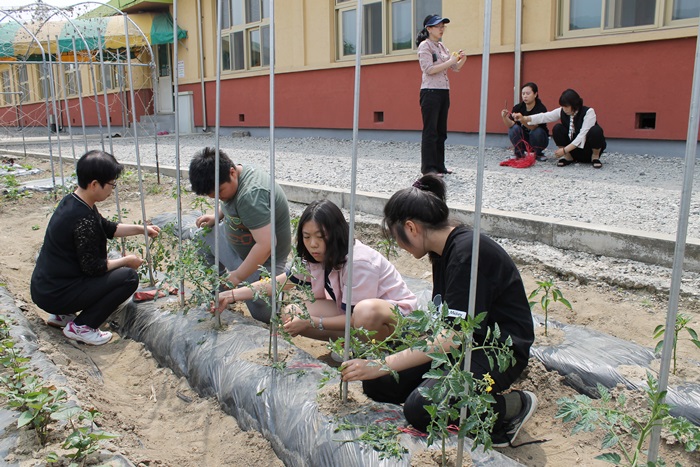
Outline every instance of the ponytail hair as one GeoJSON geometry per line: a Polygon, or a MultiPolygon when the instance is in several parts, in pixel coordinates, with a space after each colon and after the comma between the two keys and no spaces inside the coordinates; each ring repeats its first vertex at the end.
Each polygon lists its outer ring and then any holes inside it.
{"type": "Polygon", "coordinates": [[[429,35],[428,31],[427,30],[426,25],[430,19],[437,15],[431,14],[429,14],[424,18],[422,30],[419,31],[416,40],[416,46],[419,46],[424,40],[428,39],[429,35]]]}
{"type": "Polygon", "coordinates": [[[428,39],[429,35],[429,34],[426,28],[424,27],[418,34],[416,40],[416,46],[419,46],[424,40],[428,39]]]}
{"type": "Polygon", "coordinates": [[[406,220],[412,220],[421,224],[428,229],[438,230],[449,225],[449,209],[446,203],[446,188],[442,179],[433,174],[427,174],[418,179],[412,186],[394,193],[385,206],[382,227],[384,235],[388,238],[396,238],[404,242],[409,241],[403,227],[406,220]]]}

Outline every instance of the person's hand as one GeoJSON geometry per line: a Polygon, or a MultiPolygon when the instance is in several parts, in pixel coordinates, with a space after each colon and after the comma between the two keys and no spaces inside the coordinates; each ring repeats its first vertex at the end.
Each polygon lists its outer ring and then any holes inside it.
{"type": "Polygon", "coordinates": [[[341,371],[342,380],[346,382],[353,381],[372,380],[390,373],[381,369],[382,366],[380,362],[374,360],[352,359],[342,364],[341,371]]]}
{"type": "Polygon", "coordinates": [[[503,118],[507,118],[507,116],[508,116],[510,112],[506,109],[503,109],[501,112],[502,119],[503,118]]]}
{"type": "Polygon", "coordinates": [[[449,60],[448,58],[448,62],[452,65],[456,64],[460,58],[458,54],[454,53],[452,55],[451,53],[449,60]]]}
{"type": "Polygon", "coordinates": [[[458,52],[459,59],[461,60],[461,59],[466,57],[466,54],[461,48],[458,52]]]}
{"type": "Polygon", "coordinates": [[[284,324],[284,330],[288,333],[293,337],[298,335],[312,326],[308,319],[304,319],[300,317],[295,315],[294,317],[288,318],[284,324]]]}
{"type": "Polygon", "coordinates": [[[124,267],[125,266],[134,269],[138,269],[144,262],[145,261],[141,258],[135,255],[127,255],[122,258],[124,267]]]}
{"type": "Polygon", "coordinates": [[[205,227],[203,226],[212,227],[215,225],[215,217],[212,213],[212,215],[203,215],[197,218],[195,225],[200,228],[205,227]]]}
{"type": "Polygon", "coordinates": [[[233,287],[237,287],[243,280],[238,277],[236,273],[236,271],[232,271],[227,278],[227,283],[222,285],[227,286],[228,289],[229,284],[233,287]]]}
{"type": "Polygon", "coordinates": [[[219,293],[218,298],[218,306],[212,302],[209,312],[213,314],[217,312],[220,313],[224,311],[229,305],[235,302],[235,296],[232,290],[231,292],[223,292],[219,293]]]}
{"type": "Polygon", "coordinates": [[[565,156],[565,152],[564,148],[560,147],[554,153],[554,154],[556,158],[560,158],[565,156]]]}
{"type": "Polygon", "coordinates": [[[523,120],[526,118],[520,113],[514,113],[511,115],[514,121],[523,122],[523,120]]]}
{"type": "Polygon", "coordinates": [[[158,236],[161,230],[160,227],[154,225],[151,225],[147,226],[147,231],[148,235],[150,238],[154,238],[158,236]]]}

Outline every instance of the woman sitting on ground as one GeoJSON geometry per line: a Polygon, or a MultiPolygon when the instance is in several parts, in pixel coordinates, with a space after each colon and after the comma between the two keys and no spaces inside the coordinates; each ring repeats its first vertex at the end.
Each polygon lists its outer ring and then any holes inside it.
{"type": "MultiPolygon", "coordinates": [[[[297,231],[297,253],[306,263],[310,277],[292,277],[286,288],[292,288],[296,284],[310,286],[315,298],[314,302],[306,302],[308,317],[297,305],[289,305],[283,312],[284,329],[293,336],[300,335],[321,340],[343,337],[347,305],[345,297],[348,279],[347,258],[349,239],[349,226],[341,210],[330,200],[312,202],[304,211],[300,218],[297,231]]],[[[416,308],[417,300],[393,265],[380,253],[356,240],[353,249],[351,327],[375,331],[374,339],[385,339],[393,332],[395,321],[393,310],[397,306],[402,314],[408,314],[416,308]]],[[[269,283],[258,281],[248,286],[220,293],[218,311],[222,310],[235,301],[252,300],[255,290],[271,291],[269,283]]],[[[290,271],[277,276],[278,285],[284,283],[290,271]]]]}
{"type": "MultiPolygon", "coordinates": [[[[492,329],[498,324],[502,339],[511,338],[515,364],[502,372],[490,365],[488,356],[484,350],[474,350],[471,359],[471,371],[476,379],[483,379],[488,372],[493,380],[494,411],[498,417],[491,434],[494,447],[505,447],[510,445],[537,407],[537,399],[533,393],[526,391],[514,391],[504,394],[528,366],[529,351],[535,337],[531,312],[522,280],[515,264],[501,246],[482,234],[480,241],[477,287],[475,301],[475,315],[486,312],[482,327],[474,331],[474,340],[477,346],[483,344],[486,338],[486,327],[492,329]]],[[[443,181],[433,175],[425,175],[411,187],[401,190],[391,197],[384,209],[384,233],[397,240],[399,246],[417,258],[429,255],[432,263],[433,299],[447,304],[454,319],[467,316],[471,271],[473,231],[465,226],[452,223],[445,199],[445,186],[443,181]]],[[[379,362],[360,359],[349,360],[343,365],[342,376],[344,381],[363,381],[363,392],[376,401],[403,404],[406,418],[417,430],[426,431],[432,418],[425,407],[430,404],[421,392],[435,386],[437,379],[423,377],[431,368],[431,357],[426,353],[412,348],[387,356],[384,363],[400,375],[397,381],[379,362]]],[[[436,339],[435,344],[447,349],[455,347],[454,342],[447,334],[436,339]]]]}
{"type": "Polygon", "coordinates": [[[543,152],[548,145],[549,141],[549,133],[546,123],[535,125],[531,125],[513,120],[512,115],[517,114],[527,116],[547,112],[546,108],[539,98],[538,87],[534,82],[528,82],[522,86],[521,91],[522,101],[513,107],[512,112],[508,112],[507,108],[502,110],[501,115],[504,123],[509,130],[508,135],[514,149],[513,157],[518,158],[525,157],[527,145],[534,150],[538,161],[546,161],[547,159],[543,152]]]}
{"type": "Polygon", "coordinates": [[[560,108],[549,112],[527,116],[514,112],[513,117],[515,121],[532,125],[560,121],[562,122],[554,126],[552,133],[553,140],[558,147],[554,154],[558,159],[557,166],[563,167],[575,162],[591,163],[593,168],[599,169],[603,166],[600,158],[606,147],[606,142],[603,130],[597,123],[597,117],[593,108],[583,106],[583,101],[577,92],[572,89],[566,89],[559,98],[560,108]]]}

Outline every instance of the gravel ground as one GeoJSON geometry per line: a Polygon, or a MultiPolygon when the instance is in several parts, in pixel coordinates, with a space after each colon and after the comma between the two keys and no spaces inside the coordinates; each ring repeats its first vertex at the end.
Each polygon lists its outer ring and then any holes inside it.
{"type": "MultiPolygon", "coordinates": [[[[594,224],[676,235],[684,169],[684,159],[612,152],[603,154],[603,169],[597,170],[586,164],[574,164],[560,169],[553,158],[527,169],[518,169],[498,166],[512,152],[508,147],[491,147],[485,149],[485,166],[483,190],[483,208],[545,216],[594,224]]],[[[664,291],[670,285],[670,270],[651,265],[557,250],[544,245],[505,240],[511,253],[527,261],[539,261],[559,274],[581,280],[603,278],[610,283],[626,287],[641,287],[664,291]]],[[[281,180],[349,189],[351,183],[352,141],[305,137],[303,139],[275,139],[276,177],[281,180]]],[[[359,141],[357,152],[357,190],[390,194],[409,185],[420,175],[420,144],[405,142],[359,141]]],[[[475,199],[478,147],[450,146],[448,141],[446,164],[456,173],[445,177],[449,202],[473,205],[475,199]]],[[[269,171],[270,141],[263,138],[221,136],[220,146],[235,162],[254,165],[269,171]]],[[[207,145],[214,146],[213,134],[180,137],[180,165],[186,168],[193,153],[207,145]]],[[[175,166],[175,137],[158,137],[159,163],[164,166],[175,166]]],[[[134,162],[136,158],[132,138],[113,139],[114,154],[118,160],[134,162]]],[[[700,196],[697,192],[692,195],[688,232],[689,237],[700,238],[700,196]]],[[[143,164],[155,164],[155,145],[153,137],[139,137],[139,154],[143,164]]],[[[700,275],[685,273],[683,294],[697,295],[700,291],[700,275]]],[[[31,151],[48,153],[48,144],[31,144],[31,151]]],[[[64,140],[61,153],[71,158],[71,148],[64,140]]],[[[76,140],[76,153],[80,154],[84,142],[76,140]]],[[[4,146],[13,150],[11,141],[3,140],[4,146]]],[[[97,140],[92,140],[91,147],[99,147],[97,140]]],[[[21,143],[13,149],[21,149],[21,143]]]]}

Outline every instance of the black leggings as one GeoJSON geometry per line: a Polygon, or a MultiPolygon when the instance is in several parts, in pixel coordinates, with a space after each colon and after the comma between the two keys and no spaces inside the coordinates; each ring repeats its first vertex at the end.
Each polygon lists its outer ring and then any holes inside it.
{"type": "MultiPolygon", "coordinates": [[[[423,375],[430,369],[431,364],[429,362],[422,365],[399,372],[399,383],[390,374],[373,380],[363,381],[363,389],[366,395],[376,401],[398,404],[404,403],[404,414],[407,420],[414,428],[425,432],[430,423],[431,417],[424,407],[430,403],[418,392],[420,387],[430,388],[438,381],[434,379],[424,379],[423,375]]],[[[475,379],[481,379],[485,373],[489,373],[495,382],[492,393],[496,401],[493,409],[499,417],[492,432],[498,432],[505,416],[505,399],[497,393],[505,391],[517,380],[527,366],[527,361],[518,362],[501,374],[497,368],[491,369],[483,351],[477,351],[472,354],[471,369],[475,379]]]]}
{"type": "MultiPolygon", "coordinates": [[[[586,142],[583,148],[576,148],[570,152],[573,159],[578,162],[585,162],[590,163],[592,159],[592,149],[601,149],[600,154],[606,149],[606,142],[603,130],[597,123],[588,132],[586,136],[586,142]]],[[[569,145],[572,141],[568,135],[569,129],[560,123],[554,126],[552,133],[552,137],[557,147],[563,147],[569,145]]]]}
{"type": "Polygon", "coordinates": [[[44,297],[37,302],[37,297],[33,297],[35,302],[43,309],[49,313],[62,315],[80,312],[79,316],[75,319],[75,324],[88,326],[95,329],[102,325],[117,308],[135,292],[139,284],[138,275],[135,270],[127,267],[123,267],[108,272],[102,276],[94,277],[86,277],[74,283],[67,292],[59,296],[44,297]]]}

